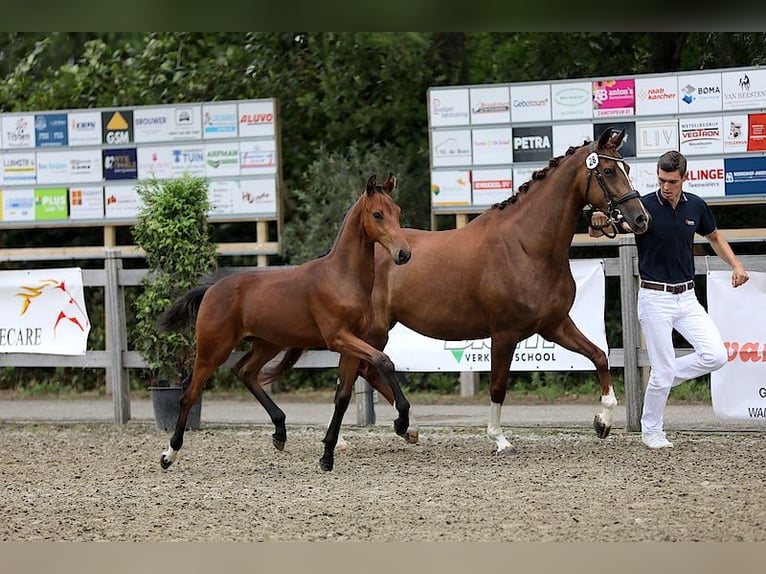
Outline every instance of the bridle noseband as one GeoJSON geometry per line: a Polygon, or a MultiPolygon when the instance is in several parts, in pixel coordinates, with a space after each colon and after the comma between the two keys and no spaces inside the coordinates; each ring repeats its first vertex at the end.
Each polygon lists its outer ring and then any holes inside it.
{"type": "Polygon", "coordinates": [[[618,223],[624,218],[619,208],[620,205],[634,198],[640,198],[640,194],[636,189],[617,199],[614,199],[599,169],[599,158],[612,160],[618,163],[630,185],[630,180],[623,166],[624,161],[623,158],[597,153],[595,150],[595,142],[588,147],[590,152],[585,161],[588,170],[585,197],[587,201],[591,180],[591,176],[594,175],[602,191],[607,202],[608,218],[607,222],[601,226],[592,226],[592,220],[593,208],[592,204],[588,203],[589,210],[586,217],[589,226],[595,229],[601,230],[607,237],[615,237],[607,234],[605,228],[614,225],[616,229],[618,223]]]}

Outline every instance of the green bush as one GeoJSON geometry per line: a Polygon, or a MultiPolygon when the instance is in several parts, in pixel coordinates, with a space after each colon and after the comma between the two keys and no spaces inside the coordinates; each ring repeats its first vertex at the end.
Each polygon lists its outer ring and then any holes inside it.
{"type": "Polygon", "coordinates": [[[138,246],[144,250],[148,272],[142,282],[143,291],[134,300],[134,330],[131,337],[135,347],[147,363],[152,386],[177,385],[190,370],[194,359],[194,333],[190,330],[179,332],[159,332],[155,320],[176,298],[200,283],[203,277],[213,272],[217,266],[216,245],[211,239],[207,216],[211,208],[208,196],[208,182],[204,179],[185,174],[182,178],[170,180],[149,179],[138,182],[137,191],[142,202],[137,223],[131,230],[138,246]]]}

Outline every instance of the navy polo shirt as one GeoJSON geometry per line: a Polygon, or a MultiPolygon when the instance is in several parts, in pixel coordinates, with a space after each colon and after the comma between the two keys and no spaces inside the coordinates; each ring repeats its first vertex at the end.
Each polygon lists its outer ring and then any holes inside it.
{"type": "Polygon", "coordinates": [[[693,247],[695,233],[706,236],[716,231],[716,222],[711,210],[705,201],[697,195],[683,191],[675,209],[662,196],[659,190],[641,197],[641,201],[652,217],[646,233],[634,235],[637,247],[639,274],[641,279],[672,284],[681,283],[695,279],[693,247]]]}

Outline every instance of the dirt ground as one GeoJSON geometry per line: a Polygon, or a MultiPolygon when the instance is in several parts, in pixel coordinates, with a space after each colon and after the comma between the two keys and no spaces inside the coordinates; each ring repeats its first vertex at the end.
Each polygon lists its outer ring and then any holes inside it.
{"type": "Polygon", "coordinates": [[[511,439],[521,452],[516,458],[498,458],[481,428],[421,429],[420,445],[409,445],[385,428],[351,428],[343,433],[352,448],[337,455],[333,472],[319,470],[322,428],[288,427],[288,444],[282,453],[273,448],[268,427],[222,426],[189,432],[178,459],[168,471],[162,471],[158,458],[168,443],[165,434],[149,426],[0,424],[0,541],[342,541],[766,541],[766,454],[762,433],[669,432],[677,447],[657,452],[644,449],[637,434],[616,432],[603,441],[590,432],[531,429],[517,431],[511,439]]]}

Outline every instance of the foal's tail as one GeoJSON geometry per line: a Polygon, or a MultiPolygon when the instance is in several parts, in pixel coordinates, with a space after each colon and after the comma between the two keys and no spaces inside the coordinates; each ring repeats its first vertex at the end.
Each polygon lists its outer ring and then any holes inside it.
{"type": "Polygon", "coordinates": [[[276,366],[261,370],[258,381],[262,385],[270,384],[276,380],[285,372],[294,366],[295,364],[306,351],[306,349],[298,348],[288,348],[285,352],[280,362],[276,366]]]}
{"type": "Polygon", "coordinates": [[[206,285],[193,288],[188,291],[177,299],[164,311],[160,315],[157,321],[159,329],[163,331],[178,331],[192,324],[195,320],[197,315],[204,295],[210,286],[206,285]]]}

